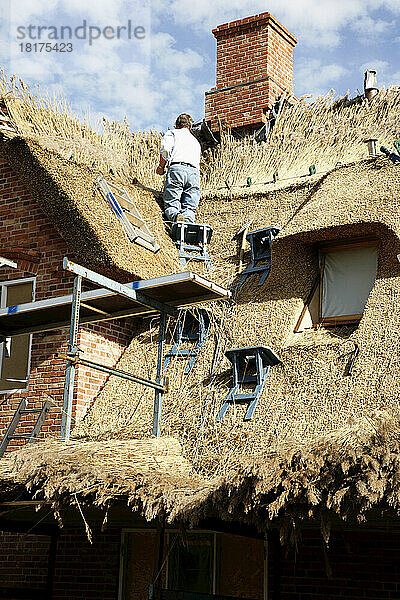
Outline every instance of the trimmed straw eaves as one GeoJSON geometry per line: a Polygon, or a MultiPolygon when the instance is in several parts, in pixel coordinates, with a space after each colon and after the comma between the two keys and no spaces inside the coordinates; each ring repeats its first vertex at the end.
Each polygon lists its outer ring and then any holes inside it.
{"type": "Polygon", "coordinates": [[[170,514],[180,506],[180,499],[186,499],[203,487],[205,483],[200,478],[190,475],[191,465],[182,455],[182,449],[178,440],[171,438],[148,438],[125,441],[95,442],[62,442],[48,440],[27,446],[4,457],[0,464],[0,490],[9,497],[12,490],[25,489],[35,499],[49,501],[55,510],[60,504],[74,504],[76,499],[99,506],[104,506],[122,497],[149,520],[163,512],[170,514]]]}
{"type": "Polygon", "coordinates": [[[99,174],[95,170],[62,158],[57,153],[45,150],[33,141],[16,138],[1,144],[5,158],[16,168],[35,199],[54,223],[58,231],[65,240],[72,254],[78,261],[91,268],[125,278],[139,279],[155,277],[182,270],[178,260],[176,251],[163,226],[161,210],[153,194],[142,190],[140,192],[126,181],[115,182],[127,189],[153,234],[159,241],[161,248],[156,254],[133,242],[129,242],[118,219],[113,213],[108,203],[95,188],[96,180],[99,174]]]}

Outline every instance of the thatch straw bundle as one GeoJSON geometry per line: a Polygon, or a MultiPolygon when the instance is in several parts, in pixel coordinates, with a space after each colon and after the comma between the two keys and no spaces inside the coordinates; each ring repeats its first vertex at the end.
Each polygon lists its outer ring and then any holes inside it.
{"type": "Polygon", "coordinates": [[[238,141],[228,134],[223,135],[222,144],[209,156],[204,168],[203,188],[206,194],[241,195],[247,187],[246,181],[249,176],[253,182],[250,190],[258,190],[287,186],[290,180],[298,180],[308,174],[309,165],[315,165],[319,174],[334,168],[338,162],[345,164],[365,158],[369,155],[364,140],[369,137],[377,137],[380,145],[392,146],[393,141],[399,137],[400,129],[400,90],[397,86],[386,89],[382,88],[372,103],[365,100],[358,103],[347,104],[347,97],[336,99],[332,93],[318,98],[315,102],[308,104],[303,100],[294,105],[285,107],[267,142],[259,144],[249,139],[238,141]],[[273,176],[277,172],[279,179],[277,184],[273,184],[273,176]],[[229,192],[227,185],[233,187],[229,192]]]}
{"type": "Polygon", "coordinates": [[[73,504],[79,500],[99,506],[103,506],[122,496],[128,499],[128,503],[142,512],[149,519],[168,508],[171,513],[173,503],[180,507],[179,498],[175,499],[181,493],[183,498],[203,484],[200,479],[190,476],[191,465],[182,456],[182,449],[178,440],[171,438],[112,441],[106,443],[84,442],[63,442],[48,440],[27,446],[6,456],[0,463],[0,480],[2,496],[12,498],[18,490],[25,489],[31,493],[35,499],[49,501],[55,510],[60,503],[73,504]]]}
{"type": "Polygon", "coordinates": [[[142,133],[132,133],[126,120],[111,123],[104,117],[101,124],[94,122],[89,112],[85,115],[82,122],[72,109],[68,101],[61,95],[51,97],[47,94],[43,94],[38,86],[31,88],[15,76],[8,78],[2,70],[0,76],[0,99],[16,126],[22,137],[34,139],[44,148],[58,152],[65,159],[72,159],[76,162],[88,166],[95,164],[95,168],[106,173],[111,168],[121,176],[135,176],[148,185],[160,184],[160,178],[154,173],[158,160],[160,134],[156,132],[142,133]]]}

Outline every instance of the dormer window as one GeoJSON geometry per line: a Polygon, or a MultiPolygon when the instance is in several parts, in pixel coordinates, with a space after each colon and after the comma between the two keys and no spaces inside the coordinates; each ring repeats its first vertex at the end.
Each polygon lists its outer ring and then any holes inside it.
{"type": "Polygon", "coordinates": [[[377,240],[351,242],[322,245],[318,248],[319,256],[319,272],[295,329],[296,333],[319,325],[331,326],[355,324],[360,321],[369,295],[373,287],[376,278],[377,264],[377,240]]]}

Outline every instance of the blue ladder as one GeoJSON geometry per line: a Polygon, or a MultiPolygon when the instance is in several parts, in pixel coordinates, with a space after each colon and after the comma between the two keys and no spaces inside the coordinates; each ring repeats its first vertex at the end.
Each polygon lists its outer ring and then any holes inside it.
{"type": "Polygon", "coordinates": [[[170,351],[166,353],[164,363],[164,371],[167,369],[173,357],[189,357],[189,361],[183,375],[187,375],[193,367],[201,349],[205,342],[210,328],[210,316],[207,310],[199,308],[194,314],[188,310],[181,311],[178,317],[175,332],[175,339],[174,344],[170,351]],[[186,341],[195,342],[195,346],[191,349],[180,349],[181,343],[186,341]]]}
{"type": "Polygon", "coordinates": [[[251,260],[249,264],[243,272],[237,288],[240,288],[245,282],[250,275],[257,272],[261,272],[261,277],[258,285],[262,286],[270,272],[271,264],[271,245],[273,240],[278,234],[280,229],[274,226],[254,231],[248,233],[246,237],[250,245],[251,251],[251,260]],[[263,264],[259,264],[262,260],[263,264]]]}
{"type": "Polygon", "coordinates": [[[211,227],[206,224],[181,222],[177,222],[172,225],[171,236],[177,245],[180,261],[182,266],[186,266],[187,260],[204,261],[208,270],[212,270],[212,262],[207,247],[211,239],[213,231],[211,227]]]}
{"type": "Polygon", "coordinates": [[[243,420],[251,420],[260,397],[264,388],[270,367],[281,363],[282,362],[274,352],[269,347],[261,346],[254,346],[227,350],[225,355],[232,364],[233,368],[233,385],[226,397],[216,419],[217,423],[221,421],[227,412],[233,402],[237,402],[250,401],[243,420]],[[251,392],[243,393],[239,392],[241,384],[253,383],[257,384],[251,392]]]}

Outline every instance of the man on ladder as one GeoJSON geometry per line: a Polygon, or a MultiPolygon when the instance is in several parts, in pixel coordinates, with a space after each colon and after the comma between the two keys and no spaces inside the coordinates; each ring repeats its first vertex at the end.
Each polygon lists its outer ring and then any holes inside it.
{"type": "Polygon", "coordinates": [[[163,197],[165,216],[169,222],[183,222],[194,223],[200,198],[200,160],[201,148],[199,143],[190,131],[193,121],[190,115],[184,113],[177,117],[174,129],[168,130],[161,140],[161,146],[160,161],[155,173],[164,175],[166,165],[168,165],[163,197]]]}

